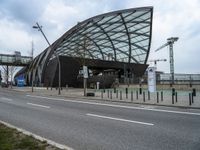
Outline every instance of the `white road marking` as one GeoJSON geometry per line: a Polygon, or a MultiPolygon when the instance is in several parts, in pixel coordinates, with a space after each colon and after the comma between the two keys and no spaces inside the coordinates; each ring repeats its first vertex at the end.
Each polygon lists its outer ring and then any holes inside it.
{"type": "Polygon", "coordinates": [[[88,114],[85,115],[90,116],[100,118],[113,120],[117,121],[126,122],[139,124],[152,126],[155,124],[143,122],[130,120],[119,118],[112,117],[104,116],[93,114],[88,113],[88,114]]]}
{"type": "Polygon", "coordinates": [[[181,111],[165,110],[161,109],[145,108],[140,107],[128,106],[122,105],[108,104],[93,102],[89,102],[77,100],[69,100],[57,98],[53,98],[47,97],[39,96],[25,95],[29,97],[39,98],[52,100],[57,101],[62,101],[76,103],[88,104],[92,105],[105,106],[119,108],[133,109],[140,110],[145,110],[158,112],[162,112],[173,113],[178,114],[191,115],[195,115],[200,116],[200,113],[187,112],[181,111]]]}
{"type": "Polygon", "coordinates": [[[29,105],[40,107],[46,108],[50,108],[50,106],[41,105],[32,103],[26,103],[29,105]]]}
{"type": "Polygon", "coordinates": [[[12,99],[4,97],[1,97],[2,100],[9,101],[14,101],[12,99]]]}

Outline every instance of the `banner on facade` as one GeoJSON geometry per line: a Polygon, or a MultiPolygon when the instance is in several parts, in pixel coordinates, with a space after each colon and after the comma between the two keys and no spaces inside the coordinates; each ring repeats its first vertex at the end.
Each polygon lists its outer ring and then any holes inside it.
{"type": "Polygon", "coordinates": [[[156,71],[155,73],[156,68],[154,67],[149,67],[148,70],[148,91],[151,92],[156,92],[156,71]]]}
{"type": "Polygon", "coordinates": [[[19,87],[23,87],[25,82],[24,75],[21,75],[17,77],[17,86],[19,87]]]}

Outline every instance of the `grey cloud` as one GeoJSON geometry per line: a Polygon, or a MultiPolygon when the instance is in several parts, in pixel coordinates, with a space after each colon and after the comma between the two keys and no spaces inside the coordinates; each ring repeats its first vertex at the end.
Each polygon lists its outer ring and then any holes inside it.
{"type": "Polygon", "coordinates": [[[44,10],[46,3],[45,5],[45,1],[33,0],[29,1],[25,0],[1,0],[0,3],[0,10],[4,17],[7,17],[7,19],[19,21],[25,23],[23,24],[28,24],[32,23],[33,20],[37,20],[38,18],[38,16],[40,16],[44,10]]]}

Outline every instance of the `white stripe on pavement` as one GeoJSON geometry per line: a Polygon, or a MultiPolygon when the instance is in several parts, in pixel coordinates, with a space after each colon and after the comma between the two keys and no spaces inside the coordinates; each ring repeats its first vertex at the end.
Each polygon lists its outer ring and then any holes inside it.
{"type": "Polygon", "coordinates": [[[26,104],[39,107],[46,108],[50,108],[50,106],[41,105],[32,103],[28,103],[26,104]]]}
{"type": "Polygon", "coordinates": [[[89,102],[77,100],[69,100],[57,98],[53,98],[47,97],[39,96],[25,95],[29,97],[39,98],[53,100],[58,101],[62,101],[76,103],[88,104],[93,105],[106,106],[118,108],[136,109],[137,110],[146,110],[150,111],[163,112],[171,113],[180,114],[191,115],[195,115],[200,116],[200,113],[187,112],[181,111],[166,110],[160,109],[145,108],[139,107],[129,106],[121,105],[109,104],[101,103],[93,102],[89,102]]]}
{"type": "Polygon", "coordinates": [[[120,118],[116,118],[112,117],[104,116],[93,114],[88,113],[88,114],[85,115],[90,116],[100,118],[113,120],[117,121],[126,122],[139,124],[152,126],[155,124],[143,122],[130,120],[120,118]]]}
{"type": "Polygon", "coordinates": [[[1,97],[2,100],[9,101],[14,101],[12,99],[4,97],[1,97]]]}

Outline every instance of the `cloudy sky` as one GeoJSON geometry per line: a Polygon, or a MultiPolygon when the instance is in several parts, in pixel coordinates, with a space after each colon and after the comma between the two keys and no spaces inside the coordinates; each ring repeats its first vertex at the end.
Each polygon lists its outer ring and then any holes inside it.
{"type": "Polygon", "coordinates": [[[31,27],[37,22],[43,26],[43,29],[49,40],[52,43],[68,30],[79,22],[91,17],[99,14],[117,10],[137,7],[152,6],[154,7],[153,23],[153,29],[150,59],[159,59],[163,58],[167,59],[167,62],[159,62],[157,66],[158,70],[166,72],[169,72],[169,52],[167,47],[155,53],[154,50],[166,43],[166,39],[173,36],[179,37],[179,40],[174,45],[175,73],[200,73],[200,0],[152,0],[78,0],[0,0],[0,53],[13,54],[15,50],[21,51],[22,55],[30,55],[31,49],[31,41],[34,41],[34,56],[35,56],[44,50],[48,46],[41,34],[31,27]]]}

